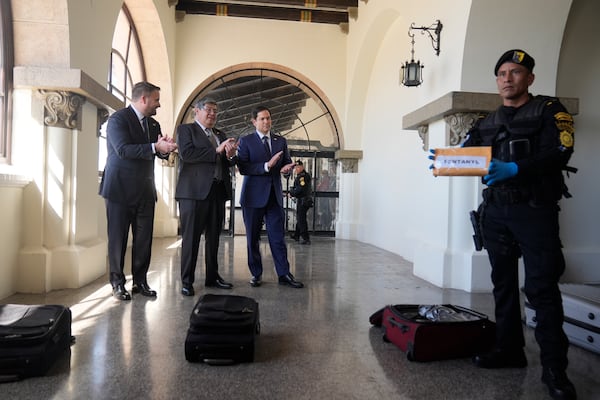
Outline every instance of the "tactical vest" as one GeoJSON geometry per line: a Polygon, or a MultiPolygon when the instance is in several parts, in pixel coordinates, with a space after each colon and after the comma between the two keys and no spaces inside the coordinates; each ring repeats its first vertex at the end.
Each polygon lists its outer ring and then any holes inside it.
{"type": "Polygon", "coordinates": [[[543,110],[547,102],[556,99],[551,97],[543,96],[536,96],[523,106],[516,110],[515,114],[510,121],[504,110],[500,109],[492,113],[479,124],[479,129],[482,145],[493,146],[493,152],[492,157],[506,162],[517,161],[521,158],[535,154],[538,150],[538,137],[541,132],[543,110]],[[522,148],[519,150],[524,154],[511,154],[510,142],[521,139],[529,141],[529,150],[522,148]]]}
{"type": "MultiPolygon", "coordinates": [[[[548,102],[559,101],[555,97],[541,96],[535,96],[528,103],[517,109],[511,119],[504,108],[500,108],[479,123],[478,129],[482,146],[492,146],[493,152],[492,157],[505,162],[514,162],[524,158],[533,157],[540,151],[539,140],[542,129],[544,108],[548,102]]],[[[557,201],[564,195],[569,198],[561,170],[554,174],[541,176],[532,176],[526,177],[518,175],[499,184],[494,186],[495,191],[508,191],[515,194],[515,198],[541,204],[557,201]]]]}

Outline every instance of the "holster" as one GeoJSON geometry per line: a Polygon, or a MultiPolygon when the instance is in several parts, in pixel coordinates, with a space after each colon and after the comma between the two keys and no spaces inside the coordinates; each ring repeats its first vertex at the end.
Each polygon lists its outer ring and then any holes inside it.
{"type": "Polygon", "coordinates": [[[474,243],[476,251],[481,251],[483,248],[483,237],[481,229],[480,219],[480,215],[478,211],[473,210],[469,212],[470,218],[474,233],[473,238],[474,243]]]}

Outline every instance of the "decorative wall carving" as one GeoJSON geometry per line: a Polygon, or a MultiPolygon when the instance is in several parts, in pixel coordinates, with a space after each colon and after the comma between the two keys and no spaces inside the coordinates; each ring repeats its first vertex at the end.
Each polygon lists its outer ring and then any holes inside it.
{"type": "Polygon", "coordinates": [[[44,121],[45,125],[55,127],[61,127],[71,129],[81,129],[80,112],[81,108],[85,101],[84,97],[75,93],[66,91],[49,91],[41,89],[38,91],[44,100],[44,121]]]}
{"type": "Polygon", "coordinates": [[[443,118],[450,128],[449,136],[447,139],[448,144],[451,146],[455,146],[463,142],[468,131],[468,130],[472,128],[474,124],[477,120],[482,114],[478,113],[456,113],[448,115],[443,118]]]}
{"type": "Polygon", "coordinates": [[[96,133],[97,131],[97,137],[101,137],[101,128],[104,123],[108,120],[109,116],[109,111],[106,109],[102,108],[98,108],[97,111],[97,128],[96,133]]]}
{"type": "Polygon", "coordinates": [[[429,146],[428,143],[428,125],[422,125],[417,128],[418,134],[421,139],[423,144],[422,149],[426,151],[428,151],[429,146]]]}
{"type": "Polygon", "coordinates": [[[361,150],[337,150],[335,154],[335,158],[341,163],[342,169],[342,173],[358,173],[358,161],[362,158],[363,154],[361,150]]]}
{"type": "Polygon", "coordinates": [[[358,160],[354,159],[342,159],[340,160],[342,168],[342,173],[357,173],[358,171],[358,160]]]}

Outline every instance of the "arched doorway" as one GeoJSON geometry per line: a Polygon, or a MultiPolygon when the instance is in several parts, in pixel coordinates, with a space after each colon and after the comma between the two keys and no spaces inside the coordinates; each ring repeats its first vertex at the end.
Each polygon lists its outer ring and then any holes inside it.
{"type": "MultiPolygon", "coordinates": [[[[339,121],[328,100],[310,80],[282,66],[249,64],[235,66],[215,74],[200,84],[194,94],[189,97],[177,124],[193,122],[192,106],[197,99],[207,96],[216,99],[219,109],[217,127],[232,137],[239,137],[255,132],[250,117],[251,110],[258,105],[265,105],[271,109],[273,120],[273,131],[287,138],[292,159],[302,159],[308,172],[313,176],[313,188],[315,195],[315,206],[308,212],[309,228],[313,233],[334,236],[338,194],[337,164],[334,158],[335,151],[341,147],[341,134],[339,121]]],[[[239,210],[239,197],[236,195],[233,205],[228,205],[229,211],[224,229],[231,234],[243,234],[243,224],[235,224],[241,217],[239,210]]],[[[287,222],[288,229],[295,229],[295,203],[288,199],[286,206],[288,215],[287,222]]],[[[240,186],[242,178],[237,172],[233,190],[240,186]]],[[[291,179],[282,177],[284,190],[292,184],[291,179]]]]}

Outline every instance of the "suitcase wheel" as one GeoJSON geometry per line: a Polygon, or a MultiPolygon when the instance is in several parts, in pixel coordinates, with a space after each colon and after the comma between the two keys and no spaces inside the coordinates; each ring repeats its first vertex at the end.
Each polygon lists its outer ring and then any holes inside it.
{"type": "Polygon", "coordinates": [[[383,342],[390,343],[390,341],[386,335],[384,334],[382,337],[383,342]]]}

